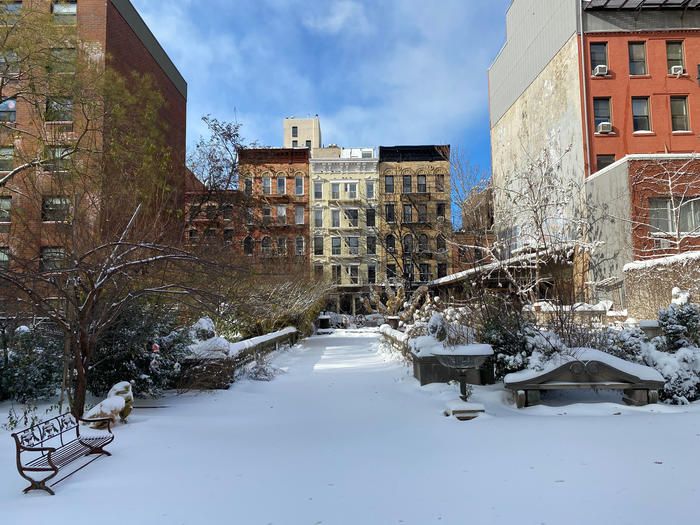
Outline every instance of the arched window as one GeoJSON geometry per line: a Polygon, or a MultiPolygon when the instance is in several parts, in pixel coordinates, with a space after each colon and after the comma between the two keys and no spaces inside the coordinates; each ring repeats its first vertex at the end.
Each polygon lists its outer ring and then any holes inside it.
{"type": "Polygon", "coordinates": [[[304,237],[300,236],[298,236],[295,241],[295,252],[297,256],[304,256],[305,254],[305,242],[304,237]]]}
{"type": "Polygon", "coordinates": [[[411,254],[413,251],[414,244],[412,235],[408,234],[403,238],[403,252],[406,254],[411,254]]]}
{"type": "Polygon", "coordinates": [[[266,236],[262,240],[261,247],[262,245],[262,253],[267,256],[271,255],[272,247],[272,242],[271,238],[266,236]]]}
{"type": "Polygon", "coordinates": [[[437,237],[437,250],[438,252],[442,252],[446,251],[446,241],[445,237],[441,234],[437,237]]]}
{"type": "Polygon", "coordinates": [[[249,236],[244,239],[243,244],[244,254],[250,256],[254,255],[253,254],[254,248],[254,244],[253,239],[249,236]]]}
{"type": "Polygon", "coordinates": [[[385,245],[386,243],[386,251],[392,254],[395,250],[395,239],[394,235],[390,234],[386,236],[385,245]]]}
{"type": "Polygon", "coordinates": [[[419,249],[420,252],[428,252],[429,250],[429,240],[427,235],[425,234],[421,234],[418,239],[419,249]]]}

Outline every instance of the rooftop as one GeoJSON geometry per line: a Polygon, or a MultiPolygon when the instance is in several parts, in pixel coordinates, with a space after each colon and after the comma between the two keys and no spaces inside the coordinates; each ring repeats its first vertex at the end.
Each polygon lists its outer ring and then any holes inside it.
{"type": "Polygon", "coordinates": [[[694,9],[700,7],[700,0],[591,0],[584,3],[584,10],[601,10],[605,9],[614,10],[629,10],[652,9],[694,9]]]}

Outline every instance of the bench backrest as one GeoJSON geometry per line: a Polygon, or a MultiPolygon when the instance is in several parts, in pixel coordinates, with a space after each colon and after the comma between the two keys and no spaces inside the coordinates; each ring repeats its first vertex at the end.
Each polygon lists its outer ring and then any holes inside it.
{"type": "Polygon", "coordinates": [[[72,413],[66,413],[48,420],[40,422],[19,432],[12,434],[20,445],[29,448],[41,447],[47,444],[49,441],[58,443],[58,446],[62,446],[67,442],[76,438],[73,436],[64,440],[64,435],[69,431],[77,428],[78,424],[72,413]]]}

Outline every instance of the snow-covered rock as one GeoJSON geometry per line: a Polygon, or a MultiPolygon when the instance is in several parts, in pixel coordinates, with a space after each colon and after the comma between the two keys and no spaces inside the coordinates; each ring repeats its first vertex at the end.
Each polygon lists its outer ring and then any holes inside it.
{"type": "Polygon", "coordinates": [[[127,380],[114,385],[108,393],[108,398],[116,397],[120,397],[124,399],[125,405],[123,409],[119,414],[121,422],[125,422],[133,409],[134,395],[133,396],[132,385],[127,380]]]}

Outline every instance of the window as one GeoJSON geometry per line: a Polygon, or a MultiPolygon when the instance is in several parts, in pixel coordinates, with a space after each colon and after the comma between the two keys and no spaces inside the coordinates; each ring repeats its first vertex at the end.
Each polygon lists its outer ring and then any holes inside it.
{"type": "Polygon", "coordinates": [[[608,66],[607,47],[607,43],[603,42],[596,42],[590,44],[591,68],[594,72],[597,66],[608,66]]]}
{"type": "Polygon", "coordinates": [[[369,284],[375,284],[376,282],[376,266],[374,265],[368,265],[367,270],[367,279],[369,284]]]}
{"type": "Polygon", "coordinates": [[[14,147],[0,147],[0,172],[8,172],[12,170],[14,163],[14,147]]]}
{"type": "Polygon", "coordinates": [[[317,265],[319,264],[315,265],[314,266],[314,275],[316,279],[320,280],[324,278],[324,269],[323,265],[317,265]]]}
{"type": "Polygon", "coordinates": [[[368,236],[366,240],[367,246],[367,254],[370,255],[376,255],[376,250],[377,238],[374,236],[368,236]]]}
{"type": "Polygon", "coordinates": [[[315,181],[314,184],[314,198],[319,200],[323,198],[323,183],[320,181],[315,181]]]}
{"type": "Polygon", "coordinates": [[[303,237],[299,236],[297,236],[295,242],[295,252],[296,256],[304,256],[305,254],[305,242],[303,237]]]}
{"type": "Polygon", "coordinates": [[[445,203],[437,203],[436,208],[436,217],[444,219],[445,217],[446,211],[446,207],[445,203]]]}
{"type": "Polygon", "coordinates": [[[413,253],[414,244],[413,240],[413,236],[409,234],[408,234],[404,236],[403,241],[403,253],[405,254],[409,254],[413,253]]]}
{"type": "Polygon", "coordinates": [[[17,53],[10,51],[2,51],[0,54],[0,77],[9,78],[18,76],[20,72],[20,65],[17,53]]]}
{"type": "Polygon", "coordinates": [[[689,125],[687,96],[672,96],[670,100],[672,123],[672,131],[689,131],[690,129],[689,125]]]}
{"type": "Polygon", "coordinates": [[[396,278],[396,273],[397,275],[396,269],[396,265],[394,264],[387,264],[386,271],[386,275],[388,279],[392,279],[396,278]]]}
{"type": "Polygon", "coordinates": [[[207,228],[204,233],[204,238],[207,243],[211,244],[216,240],[217,234],[217,230],[213,228],[207,228]]]}
{"type": "Polygon", "coordinates": [[[6,15],[17,16],[21,10],[22,6],[22,0],[10,0],[10,1],[0,4],[0,10],[4,12],[6,15]]]}
{"type": "Polygon", "coordinates": [[[393,175],[389,175],[385,176],[385,193],[389,194],[393,194],[394,192],[394,179],[393,175]]]}
{"type": "Polygon", "coordinates": [[[418,217],[418,222],[421,223],[427,223],[428,221],[427,204],[419,204],[417,205],[418,217]]]}
{"type": "Polygon", "coordinates": [[[1,102],[0,103],[0,122],[7,122],[14,123],[16,120],[16,98],[8,98],[1,102]]]}
{"type": "Polygon", "coordinates": [[[373,156],[373,151],[369,150],[363,150],[361,153],[361,158],[364,159],[371,159],[373,156]]]}
{"type": "Polygon", "coordinates": [[[254,222],[254,216],[253,209],[251,208],[246,208],[245,211],[245,223],[248,225],[252,225],[254,222]]]}
{"type": "Polygon", "coordinates": [[[312,144],[311,140],[306,140],[305,143],[306,148],[311,148],[312,144]]]}
{"type": "Polygon", "coordinates": [[[73,102],[71,98],[65,97],[51,97],[47,101],[45,120],[48,122],[71,122],[73,119],[73,102]]]}
{"type": "Polygon", "coordinates": [[[292,126],[292,137],[294,138],[298,137],[298,127],[296,126],[292,126]]]}
{"type": "Polygon", "coordinates": [[[298,140],[293,140],[292,142],[292,146],[293,148],[297,148],[298,146],[298,140]]]}
{"type": "Polygon", "coordinates": [[[305,223],[304,218],[304,214],[305,210],[303,206],[296,206],[295,209],[295,224],[300,225],[306,224],[305,223]]]}
{"type": "Polygon", "coordinates": [[[277,240],[277,254],[281,256],[283,256],[287,255],[287,239],[284,237],[279,237],[277,240]]]}
{"type": "Polygon", "coordinates": [[[59,270],[65,268],[66,258],[66,254],[64,248],[52,247],[43,247],[40,252],[40,260],[39,269],[43,272],[59,270]]]}
{"type": "Polygon", "coordinates": [[[597,155],[596,160],[597,166],[597,170],[599,171],[612,164],[615,162],[615,156],[606,154],[604,155],[597,155]]]}
{"type": "Polygon", "coordinates": [[[395,238],[393,234],[388,234],[385,239],[386,251],[389,253],[394,253],[395,251],[395,238]]]}
{"type": "Polygon", "coordinates": [[[437,174],[436,177],[436,190],[440,192],[444,192],[445,190],[445,175],[443,174],[437,174]]]}
{"type": "Polygon", "coordinates": [[[234,230],[229,228],[224,230],[224,243],[228,245],[232,244],[234,240],[235,231],[234,230]]]}
{"type": "Polygon", "coordinates": [[[55,23],[62,25],[77,25],[77,0],[54,0],[52,7],[53,18],[55,23]]]}
{"type": "Polygon", "coordinates": [[[266,236],[262,240],[261,246],[262,248],[262,254],[265,256],[270,256],[272,253],[272,242],[271,238],[266,236]]]}
{"type": "Polygon", "coordinates": [[[420,234],[418,238],[418,248],[419,252],[428,252],[429,250],[429,240],[427,235],[425,234],[420,234]]]}
{"type": "Polygon", "coordinates": [[[252,195],[253,186],[253,182],[252,179],[245,179],[244,184],[244,191],[246,195],[252,195]]]}
{"type": "Polygon", "coordinates": [[[190,242],[196,242],[199,238],[199,231],[196,229],[190,229],[188,232],[188,237],[190,242]]]}
{"type": "Polygon", "coordinates": [[[278,195],[285,195],[286,193],[286,178],[284,177],[278,176],[276,180],[277,182],[277,190],[276,190],[278,195]]]}
{"type": "Polygon", "coordinates": [[[419,266],[419,273],[420,281],[422,282],[426,282],[430,281],[430,265],[425,263],[421,263],[419,266]]]}
{"type": "Polygon", "coordinates": [[[72,153],[71,148],[64,146],[51,146],[46,148],[45,155],[46,159],[43,164],[46,171],[55,172],[66,172],[69,165],[72,153]]]}
{"type": "Polygon", "coordinates": [[[269,225],[272,219],[272,210],[270,207],[266,206],[267,207],[263,207],[263,224],[267,225],[268,223],[269,225]]]}
{"type": "Polygon", "coordinates": [[[411,175],[403,175],[402,180],[402,189],[403,193],[411,193],[412,191],[412,179],[411,175]]]}
{"type": "Polygon", "coordinates": [[[441,234],[437,237],[436,241],[436,245],[437,249],[438,252],[442,252],[446,251],[446,241],[445,237],[441,234]]]}
{"type": "Polygon", "coordinates": [[[331,240],[332,251],[331,252],[332,255],[340,255],[341,253],[341,238],[339,237],[332,237],[331,240]]]}
{"type": "Polygon", "coordinates": [[[73,73],[76,71],[77,53],[76,48],[53,48],[50,53],[50,60],[48,69],[50,73],[73,73]]]}
{"type": "Polygon", "coordinates": [[[359,223],[359,211],[356,209],[352,209],[350,210],[346,210],[345,213],[348,224],[349,227],[354,228],[358,227],[359,223]]]}
{"type": "Polygon", "coordinates": [[[629,63],[630,75],[647,75],[646,54],[646,47],[644,42],[631,42],[629,45],[629,63]]]}
{"type": "Polygon", "coordinates": [[[339,284],[340,284],[342,280],[341,267],[340,265],[332,265],[331,270],[332,268],[332,279],[334,283],[339,284]]]}
{"type": "Polygon", "coordinates": [[[253,239],[249,236],[244,239],[243,244],[244,254],[248,256],[252,256],[253,255],[254,247],[254,243],[253,239]]]}
{"type": "Polygon", "coordinates": [[[357,183],[348,183],[346,186],[346,192],[348,199],[353,199],[351,200],[357,199],[357,183]]]}
{"type": "Polygon", "coordinates": [[[268,195],[272,194],[271,193],[271,178],[269,177],[263,177],[262,182],[263,180],[263,194],[268,195]]]}
{"type": "Polygon", "coordinates": [[[404,259],[403,263],[404,275],[404,279],[410,282],[414,282],[414,265],[410,259],[404,259]]]}
{"type": "Polygon", "coordinates": [[[277,223],[282,225],[287,224],[287,211],[286,206],[281,205],[276,207],[276,211],[277,223]]]}
{"type": "Polygon", "coordinates": [[[412,215],[413,209],[411,204],[404,204],[403,207],[403,223],[409,224],[408,223],[413,223],[413,217],[412,215]]]}
{"type": "Polygon", "coordinates": [[[69,199],[64,197],[44,197],[42,204],[42,221],[47,222],[65,222],[69,220],[70,204],[69,199]]]}
{"type": "Polygon", "coordinates": [[[346,243],[348,250],[348,254],[351,255],[359,255],[359,237],[349,237],[346,239],[346,243]]]}
{"type": "Polygon", "coordinates": [[[0,247],[0,268],[6,270],[9,268],[9,247],[0,247]]]}
{"type": "Polygon", "coordinates": [[[683,41],[668,41],[666,43],[667,61],[668,73],[671,74],[674,66],[679,66],[683,72],[685,68],[683,53],[683,41]]]}
{"type": "Polygon", "coordinates": [[[358,284],[359,282],[359,267],[357,266],[348,266],[347,269],[350,284],[358,284]]]}
{"type": "Polygon", "coordinates": [[[426,176],[424,175],[418,175],[417,178],[417,192],[420,193],[426,193],[427,191],[427,185],[426,176]]]}
{"type": "Polygon", "coordinates": [[[593,102],[594,110],[594,117],[596,130],[601,123],[606,122],[611,122],[611,103],[610,98],[594,98],[593,102]]]}
{"type": "Polygon", "coordinates": [[[385,207],[385,219],[387,223],[394,223],[395,221],[395,208],[394,204],[386,204],[385,207]]]}
{"type": "Polygon", "coordinates": [[[678,232],[684,234],[697,233],[700,229],[700,201],[693,197],[678,198],[674,199],[668,198],[649,199],[650,217],[650,224],[652,227],[652,232],[674,233],[678,232]]]}
{"type": "Polygon", "coordinates": [[[210,204],[206,206],[205,205],[204,210],[207,219],[212,219],[216,218],[217,214],[217,209],[216,205],[212,204],[210,204]]]}
{"type": "Polygon", "coordinates": [[[340,226],[340,210],[336,209],[332,209],[334,210],[331,210],[331,227],[334,228],[339,228],[340,226]]]}
{"type": "Polygon", "coordinates": [[[445,263],[438,263],[437,268],[437,277],[439,278],[446,277],[447,273],[447,264],[445,263]]]}
{"type": "Polygon", "coordinates": [[[323,256],[324,254],[324,238],[321,236],[315,236],[314,239],[314,255],[317,256],[323,256]]]}
{"type": "Polygon", "coordinates": [[[225,204],[221,206],[221,207],[224,220],[232,220],[233,218],[234,207],[230,204],[225,204]]]}
{"type": "Polygon", "coordinates": [[[369,199],[374,199],[375,197],[375,191],[374,181],[366,181],[366,198],[369,199]]]}
{"type": "Polygon", "coordinates": [[[11,222],[11,217],[12,197],[0,197],[0,222],[4,223],[11,222]]]}
{"type": "Polygon", "coordinates": [[[340,184],[338,183],[332,183],[331,186],[331,199],[340,199],[340,184]]]}
{"type": "Polygon", "coordinates": [[[300,196],[304,195],[304,178],[301,176],[296,176],[295,179],[295,195],[300,196]]]}
{"type": "Polygon", "coordinates": [[[376,210],[373,208],[368,208],[366,211],[366,226],[369,227],[375,227],[376,225],[376,210]]]}
{"type": "Polygon", "coordinates": [[[323,210],[321,209],[315,209],[314,212],[314,227],[321,228],[323,225],[323,210]]]}
{"type": "Polygon", "coordinates": [[[641,131],[651,131],[649,113],[649,97],[632,97],[633,130],[636,132],[641,131]]]}

